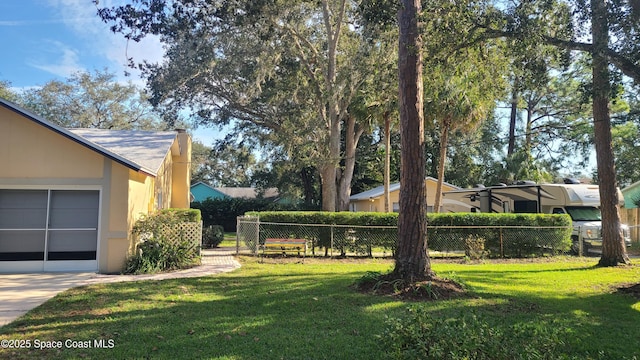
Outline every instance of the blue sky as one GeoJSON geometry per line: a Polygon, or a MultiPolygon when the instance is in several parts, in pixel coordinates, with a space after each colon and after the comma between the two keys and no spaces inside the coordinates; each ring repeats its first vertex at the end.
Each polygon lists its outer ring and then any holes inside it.
{"type": "MultiPolygon", "coordinates": [[[[139,43],[127,42],[122,36],[111,32],[108,25],[102,22],[96,14],[96,7],[92,0],[0,0],[0,47],[4,50],[0,60],[0,80],[8,81],[15,90],[40,86],[51,80],[64,80],[75,72],[107,69],[116,75],[120,81],[131,81],[140,86],[145,84],[134,71],[130,77],[124,77],[125,71],[132,71],[126,67],[126,57],[133,57],[135,61],[147,60],[153,62],[162,60],[163,52],[160,42],[154,38],[148,38],[139,43]]],[[[198,129],[195,133],[195,138],[208,145],[218,132],[216,129],[198,129]]],[[[100,6],[108,6],[124,3],[123,0],[100,0],[100,6]]]]}

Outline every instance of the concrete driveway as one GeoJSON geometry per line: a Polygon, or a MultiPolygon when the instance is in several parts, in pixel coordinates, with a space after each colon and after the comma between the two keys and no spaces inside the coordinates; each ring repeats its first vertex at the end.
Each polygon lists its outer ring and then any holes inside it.
{"type": "Polygon", "coordinates": [[[36,273],[32,274],[0,274],[0,326],[6,325],[27,312],[48,300],[57,294],[70,288],[86,284],[88,280],[95,276],[95,273],[36,273]]]}
{"type": "Polygon", "coordinates": [[[202,265],[183,270],[156,274],[142,275],[107,275],[92,273],[41,273],[19,274],[0,274],[0,326],[8,324],[32,309],[45,302],[57,294],[70,288],[85,285],[126,281],[159,280],[208,276],[235,270],[242,265],[233,257],[235,248],[221,248],[202,250],[202,265]]]}

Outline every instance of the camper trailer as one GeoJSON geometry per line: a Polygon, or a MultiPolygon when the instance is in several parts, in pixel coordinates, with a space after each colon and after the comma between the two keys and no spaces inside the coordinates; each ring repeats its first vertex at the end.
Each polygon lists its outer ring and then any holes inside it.
{"type": "MultiPolygon", "coordinates": [[[[443,212],[527,213],[569,214],[572,219],[574,228],[572,236],[574,252],[579,253],[580,237],[582,238],[583,254],[600,249],[602,245],[600,202],[599,189],[597,185],[578,184],[574,183],[556,184],[538,184],[531,182],[523,182],[516,185],[505,185],[485,187],[481,185],[475,188],[443,192],[443,212]]],[[[627,247],[631,244],[628,225],[621,225],[627,247]]],[[[622,202],[622,195],[619,191],[619,197],[622,202]]]]}

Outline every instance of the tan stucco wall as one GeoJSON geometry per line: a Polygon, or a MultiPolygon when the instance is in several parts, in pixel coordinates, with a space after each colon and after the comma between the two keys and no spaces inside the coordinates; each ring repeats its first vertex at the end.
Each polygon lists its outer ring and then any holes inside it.
{"type": "Polygon", "coordinates": [[[100,262],[107,265],[100,271],[111,273],[120,271],[128,255],[132,254],[135,249],[135,240],[131,235],[131,231],[135,223],[141,216],[154,210],[153,204],[154,200],[153,192],[154,178],[144,174],[133,171],[119,164],[114,163],[112,170],[112,183],[110,197],[112,203],[109,210],[109,235],[107,240],[105,257],[100,262]]]}
{"type": "Polygon", "coordinates": [[[161,168],[158,175],[155,180],[155,189],[154,193],[155,199],[155,209],[163,209],[170,208],[171,206],[172,189],[171,182],[173,177],[172,170],[173,170],[172,163],[172,157],[169,153],[165,158],[165,159],[161,168]]]}
{"type": "Polygon", "coordinates": [[[190,208],[190,178],[191,158],[192,146],[190,136],[185,132],[180,132],[178,135],[178,139],[179,153],[172,152],[172,193],[170,206],[174,208],[190,208]]]}
{"type": "MultiPolygon", "coordinates": [[[[186,172],[181,170],[182,163],[189,163],[191,152],[190,137],[187,146],[180,148],[177,143],[172,146],[172,151],[168,152],[156,178],[130,170],[119,164],[114,163],[111,179],[113,185],[110,197],[114,203],[110,210],[110,234],[119,236],[108,237],[107,251],[107,258],[102,259],[107,265],[103,272],[117,272],[121,270],[127,256],[135,251],[136,240],[131,234],[131,230],[138,219],[143,215],[149,214],[158,209],[177,207],[189,208],[189,202],[180,202],[181,196],[174,196],[176,192],[180,193],[184,191],[183,187],[189,189],[189,179],[188,164],[186,172]],[[176,167],[175,160],[180,161],[176,167]]],[[[186,195],[182,195],[188,199],[188,190],[186,195]]]]}
{"type": "Polygon", "coordinates": [[[87,150],[87,148],[32,122],[25,119],[16,113],[0,106],[0,178],[99,178],[103,178],[103,156],[87,150]]]}
{"type": "Polygon", "coordinates": [[[129,237],[130,229],[129,225],[128,198],[128,181],[129,169],[117,163],[109,161],[111,165],[110,169],[110,185],[106,190],[103,197],[109,200],[109,205],[102,208],[109,214],[105,219],[107,231],[103,232],[101,248],[102,250],[99,261],[100,272],[109,273],[120,272],[128,254],[129,247],[130,242],[129,237]]]}

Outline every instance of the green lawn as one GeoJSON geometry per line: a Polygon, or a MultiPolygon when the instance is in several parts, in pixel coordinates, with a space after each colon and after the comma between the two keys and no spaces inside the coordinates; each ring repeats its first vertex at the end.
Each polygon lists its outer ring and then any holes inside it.
{"type": "Polygon", "coordinates": [[[475,264],[433,262],[433,268],[439,275],[455,279],[465,284],[474,297],[463,299],[425,303],[406,303],[387,297],[364,295],[353,291],[350,286],[368,271],[388,271],[393,266],[389,260],[331,260],[307,258],[304,264],[270,258],[261,264],[255,258],[242,257],[243,267],[232,273],[202,278],[108,284],[73,289],[59,295],[15,322],[0,329],[0,340],[19,339],[35,342],[62,341],[63,349],[0,350],[0,357],[13,359],[54,358],[128,359],[133,358],[168,359],[375,359],[383,357],[384,350],[378,337],[386,328],[386,317],[405,317],[408,308],[421,307],[437,318],[453,318],[473,312],[493,327],[505,329],[520,324],[531,324],[540,334],[549,331],[549,326],[561,326],[564,330],[563,353],[576,358],[622,359],[640,355],[640,301],[629,296],[613,293],[614,285],[640,281],[640,267],[594,268],[597,258],[562,258],[551,261],[490,262],[475,264]],[[83,341],[103,340],[109,348],[70,349],[63,343],[67,340],[83,341]]]}
{"type": "Polygon", "coordinates": [[[223,241],[219,244],[219,247],[231,247],[235,248],[236,246],[236,233],[234,232],[225,232],[223,241]]]}

